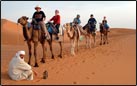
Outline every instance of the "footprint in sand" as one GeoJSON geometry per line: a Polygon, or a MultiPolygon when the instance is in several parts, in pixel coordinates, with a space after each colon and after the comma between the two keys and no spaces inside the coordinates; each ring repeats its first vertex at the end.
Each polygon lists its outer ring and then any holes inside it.
{"type": "Polygon", "coordinates": [[[54,67],[51,67],[51,69],[54,69],[54,67]]]}
{"type": "Polygon", "coordinates": [[[60,68],[61,72],[63,69],[64,68],[60,68]]]}
{"type": "Polygon", "coordinates": [[[87,77],[85,78],[89,80],[91,78],[87,77]]]}
{"type": "Polygon", "coordinates": [[[76,66],[78,63],[75,63],[76,66]]]}
{"type": "Polygon", "coordinates": [[[73,84],[77,84],[76,80],[75,82],[74,80],[73,84]]]}
{"type": "Polygon", "coordinates": [[[83,60],[82,63],[85,63],[85,60],[83,60]]]}
{"type": "Polygon", "coordinates": [[[58,74],[60,72],[58,71],[55,73],[58,74]]]}
{"type": "Polygon", "coordinates": [[[95,75],[95,72],[92,72],[92,75],[95,75]]]}
{"type": "Polygon", "coordinates": [[[73,65],[70,65],[70,67],[73,67],[73,65]]]}

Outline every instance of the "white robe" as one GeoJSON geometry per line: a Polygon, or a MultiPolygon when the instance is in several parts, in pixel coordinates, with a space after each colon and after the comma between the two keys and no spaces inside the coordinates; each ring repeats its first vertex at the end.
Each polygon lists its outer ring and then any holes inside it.
{"type": "Polygon", "coordinates": [[[19,52],[17,53],[16,54],[12,59],[9,65],[8,73],[11,79],[16,80],[23,80],[21,79],[33,80],[33,73],[30,65],[25,62],[23,58],[22,60],[19,55],[23,53],[19,52]]]}

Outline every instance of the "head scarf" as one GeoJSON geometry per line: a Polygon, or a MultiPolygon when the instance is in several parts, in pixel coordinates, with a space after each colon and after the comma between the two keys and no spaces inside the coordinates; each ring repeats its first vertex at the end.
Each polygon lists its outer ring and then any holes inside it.
{"type": "Polygon", "coordinates": [[[23,61],[24,61],[24,57],[23,59],[21,59],[20,54],[21,54],[25,55],[25,51],[21,50],[22,51],[18,51],[15,56],[18,60],[23,61]]]}

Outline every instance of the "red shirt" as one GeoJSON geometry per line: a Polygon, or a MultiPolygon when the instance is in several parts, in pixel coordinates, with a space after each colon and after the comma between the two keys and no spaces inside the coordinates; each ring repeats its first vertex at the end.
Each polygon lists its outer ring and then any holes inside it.
{"type": "Polygon", "coordinates": [[[55,15],[57,16],[53,16],[50,20],[51,22],[53,19],[54,24],[60,24],[60,15],[55,15]]]}

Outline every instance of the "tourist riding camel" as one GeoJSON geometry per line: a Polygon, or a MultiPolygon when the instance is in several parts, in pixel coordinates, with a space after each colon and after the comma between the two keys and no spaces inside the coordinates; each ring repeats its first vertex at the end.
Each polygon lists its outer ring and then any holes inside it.
{"type": "Polygon", "coordinates": [[[76,27],[77,31],[78,29],[79,38],[81,34],[80,33],[80,27],[81,27],[83,26],[80,26],[81,20],[80,21],[80,16],[81,15],[77,14],[76,18],[74,18],[72,25],[72,26],[76,27]]]}
{"type": "Polygon", "coordinates": [[[91,32],[95,32],[96,30],[96,24],[97,22],[92,13],[90,16],[90,20],[89,18],[88,22],[90,29],[91,32]]]}
{"type": "Polygon", "coordinates": [[[55,10],[55,16],[54,16],[49,20],[50,21],[48,22],[53,21],[54,27],[55,27],[57,32],[56,33],[55,32],[57,41],[59,39],[58,35],[60,26],[60,19],[59,10],[55,10]]]}
{"type": "Polygon", "coordinates": [[[106,23],[108,23],[106,19],[106,16],[104,16],[102,21],[102,25],[103,23],[105,30],[106,28],[108,32],[110,32],[109,27],[110,26],[106,23]]]}
{"type": "MultiPolygon", "coordinates": [[[[41,7],[40,6],[36,6],[35,8],[36,12],[35,11],[33,15],[32,19],[33,17],[32,21],[32,25],[35,24],[39,25],[37,27],[37,28],[42,30],[42,34],[44,34],[46,39],[50,39],[50,37],[44,22],[46,19],[45,13],[42,11],[41,12],[41,7]]],[[[40,32],[39,31],[39,33],[40,33],[40,32]]]]}

